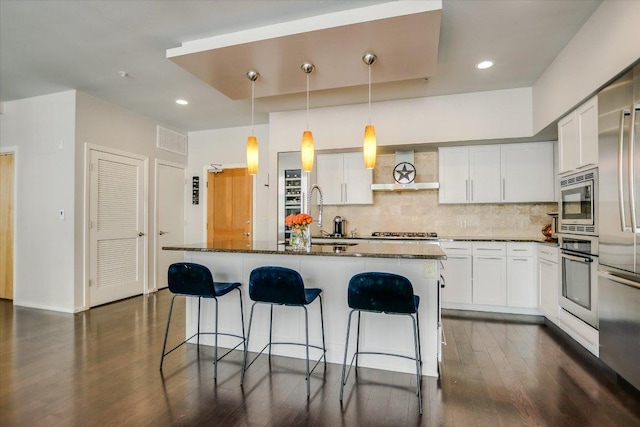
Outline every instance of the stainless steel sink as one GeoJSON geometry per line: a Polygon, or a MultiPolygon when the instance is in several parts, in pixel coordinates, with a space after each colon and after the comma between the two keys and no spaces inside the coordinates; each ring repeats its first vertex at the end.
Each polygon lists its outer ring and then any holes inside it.
{"type": "Polygon", "coordinates": [[[322,242],[312,241],[312,246],[316,245],[319,246],[354,246],[358,244],[359,243],[349,242],[328,242],[320,241],[322,242]]]}

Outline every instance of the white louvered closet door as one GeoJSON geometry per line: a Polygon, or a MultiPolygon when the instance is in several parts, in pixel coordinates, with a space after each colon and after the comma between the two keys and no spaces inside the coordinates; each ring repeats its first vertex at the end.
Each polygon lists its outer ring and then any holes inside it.
{"type": "Polygon", "coordinates": [[[144,234],[144,160],[91,150],[90,179],[90,272],[89,301],[91,307],[144,293],[146,236],[144,234]]]}

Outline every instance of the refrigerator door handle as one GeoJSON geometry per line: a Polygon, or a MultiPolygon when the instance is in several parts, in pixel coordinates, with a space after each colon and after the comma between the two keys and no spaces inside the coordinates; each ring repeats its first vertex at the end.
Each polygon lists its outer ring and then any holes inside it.
{"type": "Polygon", "coordinates": [[[598,271],[598,276],[606,279],[614,281],[631,287],[640,289],[640,284],[636,282],[620,277],[604,271],[598,271]]]}
{"type": "Polygon", "coordinates": [[[630,126],[629,139],[629,188],[630,198],[631,220],[632,233],[638,233],[639,231],[637,224],[636,211],[635,188],[634,154],[635,148],[635,131],[636,109],[640,107],[640,105],[631,105],[631,112],[630,126]]]}
{"type": "Polygon", "coordinates": [[[621,225],[621,230],[623,233],[627,232],[631,232],[631,228],[627,226],[624,203],[624,187],[623,166],[624,144],[624,125],[625,117],[631,114],[628,109],[621,110],[618,144],[619,142],[618,151],[618,193],[619,209],[621,225]]]}

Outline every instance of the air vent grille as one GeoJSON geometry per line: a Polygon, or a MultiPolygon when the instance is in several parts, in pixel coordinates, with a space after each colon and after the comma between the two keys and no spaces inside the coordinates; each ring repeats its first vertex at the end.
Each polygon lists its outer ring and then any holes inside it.
{"type": "Polygon", "coordinates": [[[163,127],[157,125],[157,148],[159,148],[167,151],[186,156],[187,154],[187,136],[163,127]]]}

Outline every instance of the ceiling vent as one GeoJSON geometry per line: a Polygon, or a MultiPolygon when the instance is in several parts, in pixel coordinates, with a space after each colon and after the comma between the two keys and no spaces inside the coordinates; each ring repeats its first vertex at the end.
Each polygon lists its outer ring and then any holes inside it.
{"type": "Polygon", "coordinates": [[[174,153],[186,156],[187,154],[187,136],[163,127],[157,125],[157,142],[156,147],[174,153]]]}

